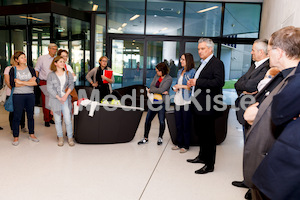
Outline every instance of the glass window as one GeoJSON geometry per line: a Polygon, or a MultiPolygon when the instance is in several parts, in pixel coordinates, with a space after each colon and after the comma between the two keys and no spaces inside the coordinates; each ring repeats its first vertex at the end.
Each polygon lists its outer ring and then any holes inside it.
{"type": "Polygon", "coordinates": [[[258,36],[260,18],[261,6],[260,4],[246,4],[230,3],[226,3],[225,5],[224,26],[223,35],[226,36],[231,36],[239,38],[243,37],[246,38],[257,38],[258,36]]]}
{"type": "Polygon", "coordinates": [[[144,42],[136,40],[113,40],[112,43],[112,68],[114,72],[115,82],[113,85],[113,88],[118,88],[127,86],[131,85],[142,84],[143,82],[143,68],[144,62],[143,64],[144,56],[144,42]]]}
{"type": "MultiPolygon", "coordinates": [[[[197,69],[200,65],[200,60],[201,60],[198,53],[198,42],[186,42],[185,47],[185,52],[187,53],[191,53],[193,56],[195,64],[195,68],[197,69]]],[[[217,56],[217,45],[215,42],[214,49],[214,55],[217,56]]]]}
{"type": "Polygon", "coordinates": [[[182,35],[182,30],[183,8],[183,2],[158,1],[154,0],[148,0],[147,3],[147,21],[146,34],[153,35],[182,35]]]}
{"type": "Polygon", "coordinates": [[[4,6],[9,5],[18,5],[27,4],[28,2],[28,0],[17,0],[19,1],[13,0],[4,0],[6,1],[2,1],[4,6]]]}
{"type": "MultiPolygon", "coordinates": [[[[165,62],[169,67],[170,71],[169,73],[173,78],[172,86],[176,84],[177,78],[177,74],[179,66],[179,57],[180,59],[179,50],[179,42],[171,41],[149,41],[148,43],[146,70],[147,68],[146,75],[146,83],[147,87],[150,87],[150,85],[156,73],[155,68],[156,65],[161,62],[165,62]]],[[[170,96],[175,95],[175,92],[172,90],[170,90],[170,96]]],[[[171,102],[173,102],[173,98],[172,97],[171,102]]]]}
{"type": "Polygon", "coordinates": [[[144,18],[145,0],[113,0],[109,1],[109,11],[108,32],[111,33],[116,33],[137,34],[144,34],[144,18]]]}
{"type": "Polygon", "coordinates": [[[238,97],[234,88],[234,84],[241,76],[247,72],[251,64],[251,55],[252,45],[240,44],[222,44],[221,49],[221,60],[223,61],[225,68],[225,84],[223,92],[224,96],[224,102],[229,105],[234,105],[235,99],[238,97]]]}
{"type": "Polygon", "coordinates": [[[196,36],[215,37],[220,36],[221,20],[222,3],[213,3],[187,2],[186,5],[185,28],[184,35],[187,36],[196,36]]]}
{"type": "Polygon", "coordinates": [[[106,39],[105,37],[106,33],[105,32],[106,28],[105,23],[106,25],[106,19],[105,15],[97,15],[96,18],[96,29],[95,46],[95,61],[94,61],[96,65],[94,66],[99,66],[99,65],[98,61],[101,56],[105,55],[106,48],[105,47],[106,43],[106,39]]]}
{"type": "Polygon", "coordinates": [[[91,11],[105,11],[106,9],[106,0],[71,0],[71,7],[78,10],[91,11]]]}
{"type": "Polygon", "coordinates": [[[61,4],[65,6],[67,5],[67,0],[54,0],[54,2],[61,4]]]}

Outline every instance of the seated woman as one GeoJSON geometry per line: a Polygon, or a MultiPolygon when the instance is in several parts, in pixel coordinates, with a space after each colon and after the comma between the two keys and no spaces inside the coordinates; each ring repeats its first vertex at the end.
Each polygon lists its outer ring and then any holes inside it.
{"type": "Polygon", "coordinates": [[[177,83],[173,88],[176,93],[174,98],[175,106],[175,117],[177,130],[177,134],[176,139],[177,145],[171,148],[174,150],[179,150],[180,148],[180,153],[186,153],[189,148],[190,144],[191,126],[192,114],[190,109],[191,99],[191,91],[189,86],[187,86],[187,81],[193,78],[195,73],[193,55],[189,53],[186,53],[182,55],[180,60],[182,68],[178,71],[177,78],[177,83]]]}
{"type": "Polygon", "coordinates": [[[24,53],[19,51],[14,54],[13,58],[15,63],[15,67],[12,67],[9,72],[9,76],[10,86],[14,89],[13,94],[13,106],[14,110],[13,119],[13,133],[14,139],[12,144],[16,147],[19,143],[19,127],[24,107],[27,114],[28,127],[29,131],[29,139],[34,142],[39,142],[39,141],[34,134],[34,117],[33,119],[35,101],[34,88],[38,83],[36,76],[35,70],[31,67],[27,65],[27,61],[26,57],[24,53]]]}
{"type": "Polygon", "coordinates": [[[161,145],[163,142],[163,136],[165,128],[165,95],[168,95],[172,82],[172,77],[168,74],[169,70],[167,65],[164,62],[157,64],[155,69],[156,73],[150,86],[149,92],[154,94],[154,100],[152,104],[148,106],[149,108],[146,119],[145,123],[145,127],[144,138],[140,141],[138,143],[139,145],[148,143],[148,137],[150,130],[151,127],[151,123],[156,114],[158,114],[159,122],[160,125],[159,130],[159,136],[158,138],[157,145],[161,145]]]}
{"type": "Polygon", "coordinates": [[[99,67],[97,68],[93,68],[86,76],[86,78],[95,89],[99,89],[100,91],[100,100],[104,99],[105,96],[112,93],[112,88],[111,84],[115,82],[113,74],[111,78],[109,78],[103,75],[103,70],[113,70],[107,66],[108,60],[109,59],[105,56],[102,56],[99,60],[99,67]],[[93,76],[93,80],[92,78],[93,76]]]}
{"type": "Polygon", "coordinates": [[[56,56],[53,60],[50,68],[52,72],[48,74],[47,81],[47,88],[49,95],[49,107],[50,107],[54,117],[58,140],[58,146],[64,146],[64,141],[62,127],[62,119],[61,115],[63,114],[64,121],[66,126],[68,141],[69,146],[74,146],[73,133],[71,115],[72,107],[71,100],[71,96],[69,95],[74,88],[74,78],[72,74],[65,70],[65,60],[60,56],[56,56]]]}

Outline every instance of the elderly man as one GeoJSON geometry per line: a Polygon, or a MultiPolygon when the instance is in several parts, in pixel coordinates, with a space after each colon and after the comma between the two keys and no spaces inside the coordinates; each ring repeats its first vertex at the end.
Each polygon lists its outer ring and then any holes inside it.
{"type": "MultiPolygon", "coordinates": [[[[40,56],[37,61],[37,63],[35,67],[36,73],[40,80],[40,86],[48,84],[47,83],[47,77],[50,72],[51,72],[50,67],[51,64],[56,54],[57,50],[58,49],[56,44],[52,43],[51,42],[48,46],[48,52],[50,52],[46,55],[40,56]]],[[[42,102],[43,110],[45,125],[46,127],[50,127],[50,123],[54,124],[54,122],[50,113],[50,110],[45,107],[45,96],[43,92],[42,93],[42,102]]]]}
{"type": "MultiPolygon", "coordinates": [[[[252,60],[255,62],[243,76],[239,78],[237,82],[235,83],[235,87],[236,91],[239,96],[236,101],[236,105],[238,108],[236,113],[238,121],[243,125],[244,135],[244,142],[245,140],[245,134],[249,128],[249,124],[247,124],[243,117],[245,110],[240,107],[239,102],[247,96],[251,96],[255,95],[258,91],[257,86],[259,82],[263,79],[266,73],[269,69],[269,58],[267,54],[267,49],[268,41],[266,40],[259,39],[254,41],[251,52],[252,56],[252,60]]],[[[244,181],[233,181],[232,184],[233,186],[248,188],[244,183],[244,181]]],[[[245,199],[250,199],[249,194],[250,196],[250,191],[245,194],[245,199]]]]}
{"type": "Polygon", "coordinates": [[[282,71],[270,81],[261,92],[256,95],[257,102],[246,109],[244,117],[247,122],[252,125],[246,136],[244,151],[243,167],[244,177],[246,185],[252,188],[252,196],[256,199],[263,199],[267,197],[262,196],[251,181],[254,173],[261,162],[269,152],[277,137],[274,131],[274,125],[271,120],[271,109],[273,101],[273,97],[283,90],[288,83],[289,77],[295,74],[295,68],[299,62],[299,48],[300,44],[299,28],[291,27],[285,27],[273,33],[269,41],[268,48],[268,53],[270,57],[270,67],[275,67],[282,71]]]}
{"type": "Polygon", "coordinates": [[[188,86],[194,86],[192,92],[192,107],[195,129],[199,136],[200,144],[200,149],[199,153],[197,157],[193,159],[188,159],[187,162],[194,163],[201,163],[206,164],[200,169],[194,172],[197,174],[205,174],[214,171],[215,158],[216,154],[216,139],[214,127],[215,125],[215,119],[217,115],[215,97],[222,96],[222,88],[224,85],[224,65],[222,61],[221,61],[213,55],[214,44],[212,40],[207,38],[201,38],[198,42],[198,53],[201,59],[201,64],[197,71],[196,71],[194,79],[190,79],[188,82],[188,86]]]}

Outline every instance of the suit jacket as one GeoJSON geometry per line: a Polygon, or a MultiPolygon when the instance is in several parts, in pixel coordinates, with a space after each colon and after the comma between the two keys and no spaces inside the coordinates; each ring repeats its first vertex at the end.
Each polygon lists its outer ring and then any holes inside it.
{"type": "Polygon", "coordinates": [[[286,85],[287,81],[290,76],[295,74],[295,68],[287,77],[280,82],[277,86],[264,100],[260,105],[257,115],[250,129],[246,134],[246,139],[244,147],[243,168],[243,172],[245,183],[248,187],[253,187],[252,178],[255,171],[261,162],[268,153],[275,141],[275,138],[273,134],[274,126],[271,120],[271,108],[274,95],[275,95],[286,85]]]}
{"type": "Polygon", "coordinates": [[[298,159],[300,156],[300,117],[299,119],[300,109],[299,107],[300,103],[300,63],[299,63],[294,76],[291,76],[288,80],[287,85],[273,98],[272,111],[272,120],[275,126],[284,126],[284,130],[280,135],[278,139],[274,144],[272,148],[257,169],[253,177],[253,183],[267,196],[271,199],[299,199],[300,193],[300,159],[298,159]],[[298,120],[294,120],[295,116],[298,120]]]}
{"type": "Polygon", "coordinates": [[[269,64],[269,59],[268,59],[258,67],[255,70],[255,64],[251,65],[251,66],[247,72],[241,77],[238,80],[235,84],[235,88],[238,95],[239,95],[244,91],[246,91],[250,93],[253,92],[257,91],[257,86],[259,82],[263,79],[267,71],[270,69],[269,64]]]}
{"type": "MultiPolygon", "coordinates": [[[[198,115],[215,115],[216,113],[215,109],[213,107],[217,103],[213,100],[216,95],[222,95],[222,86],[223,88],[225,82],[224,79],[225,79],[224,72],[224,63],[214,56],[213,56],[205,66],[202,70],[197,80],[196,79],[195,90],[195,95],[197,96],[192,97],[192,101],[193,109],[194,113],[198,115]],[[197,101],[200,105],[202,109],[198,109],[193,101],[197,101]],[[201,93],[197,95],[196,94],[198,89],[200,89],[201,93]],[[206,106],[210,104],[210,108],[206,109],[206,106]],[[211,96],[210,97],[207,101],[207,95],[211,96]]],[[[221,101],[220,104],[222,103],[222,99],[218,99],[221,101]]]]}
{"type": "MultiPolygon", "coordinates": [[[[237,99],[235,103],[237,108],[239,108],[236,113],[237,119],[239,123],[245,126],[246,122],[243,117],[245,110],[241,108],[240,104],[239,104],[242,92],[245,91],[250,92],[248,93],[257,91],[257,86],[259,82],[263,79],[267,71],[270,69],[269,64],[269,59],[268,59],[258,67],[255,70],[255,64],[251,65],[251,66],[247,72],[235,83],[235,88],[237,93],[239,97],[237,99]]],[[[247,95],[250,96],[254,96],[252,95],[247,95]]]]}

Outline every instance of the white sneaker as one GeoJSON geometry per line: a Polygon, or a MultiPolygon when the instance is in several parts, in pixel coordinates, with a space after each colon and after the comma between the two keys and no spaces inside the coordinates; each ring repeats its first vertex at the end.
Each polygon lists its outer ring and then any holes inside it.
{"type": "Polygon", "coordinates": [[[164,140],[160,137],[158,137],[157,145],[162,145],[163,141],[164,140]]]}

